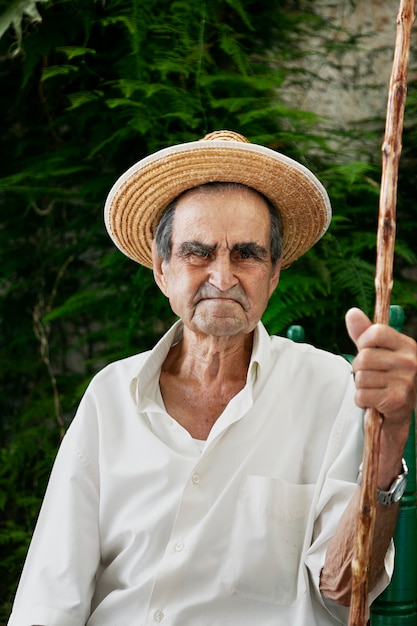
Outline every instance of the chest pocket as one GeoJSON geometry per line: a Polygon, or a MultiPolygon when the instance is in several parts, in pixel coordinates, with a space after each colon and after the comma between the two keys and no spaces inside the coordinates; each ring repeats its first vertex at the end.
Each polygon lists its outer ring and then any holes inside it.
{"type": "Polygon", "coordinates": [[[306,592],[306,573],[301,560],[305,541],[309,546],[308,520],[314,493],[314,485],[301,485],[259,476],[246,476],[241,483],[224,570],[224,583],[230,592],[245,597],[287,606],[295,606],[306,592]]]}

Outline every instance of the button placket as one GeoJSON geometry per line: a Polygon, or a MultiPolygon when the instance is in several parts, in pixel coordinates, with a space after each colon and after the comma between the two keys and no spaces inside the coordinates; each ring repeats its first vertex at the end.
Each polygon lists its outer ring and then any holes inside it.
{"type": "Polygon", "coordinates": [[[154,620],[159,623],[160,621],[161,623],[164,618],[164,614],[161,610],[157,610],[154,614],[154,620]]]}

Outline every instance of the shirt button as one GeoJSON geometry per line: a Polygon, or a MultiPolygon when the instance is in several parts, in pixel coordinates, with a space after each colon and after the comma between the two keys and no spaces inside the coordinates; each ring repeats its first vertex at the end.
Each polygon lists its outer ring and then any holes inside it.
{"type": "Polygon", "coordinates": [[[159,610],[155,612],[154,616],[154,620],[157,622],[161,622],[164,618],[164,613],[161,611],[159,610]]]}
{"type": "Polygon", "coordinates": [[[200,481],[200,476],[199,474],[195,474],[192,476],[192,480],[194,484],[198,484],[200,481]]]}
{"type": "Polygon", "coordinates": [[[183,542],[178,542],[175,546],[175,551],[180,552],[185,548],[183,547],[185,547],[183,542]]]}

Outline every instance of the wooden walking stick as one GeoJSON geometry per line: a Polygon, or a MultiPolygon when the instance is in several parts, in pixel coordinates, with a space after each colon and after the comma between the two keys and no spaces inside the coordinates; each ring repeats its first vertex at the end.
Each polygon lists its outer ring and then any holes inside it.
{"type": "MultiPolygon", "coordinates": [[[[408,65],[412,27],[415,16],[415,0],[401,0],[397,20],[397,31],[392,71],[389,89],[385,134],[382,150],[382,171],[377,240],[377,251],[375,285],[376,295],[374,322],[388,324],[390,299],[393,281],[393,267],[396,221],[396,207],[398,168],[402,145],[402,134],[407,85],[408,65]]],[[[367,410],[365,418],[365,441],[361,490],[352,566],[352,591],[349,626],[365,626],[367,613],[368,579],[375,522],[378,465],[381,429],[383,418],[376,410],[367,410]]]]}

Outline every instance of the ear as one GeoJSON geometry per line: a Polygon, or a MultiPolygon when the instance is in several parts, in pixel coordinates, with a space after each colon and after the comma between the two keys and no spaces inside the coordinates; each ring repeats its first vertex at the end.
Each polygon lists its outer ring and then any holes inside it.
{"type": "Polygon", "coordinates": [[[273,268],[271,273],[269,291],[269,297],[270,297],[277,286],[279,281],[280,274],[282,262],[281,258],[273,268]]]}
{"type": "Polygon", "coordinates": [[[166,276],[164,271],[165,261],[158,256],[156,243],[154,238],[152,244],[152,252],[153,272],[155,281],[163,294],[167,296],[167,285],[166,276]]]}

